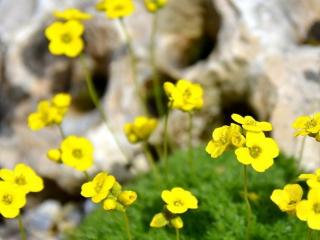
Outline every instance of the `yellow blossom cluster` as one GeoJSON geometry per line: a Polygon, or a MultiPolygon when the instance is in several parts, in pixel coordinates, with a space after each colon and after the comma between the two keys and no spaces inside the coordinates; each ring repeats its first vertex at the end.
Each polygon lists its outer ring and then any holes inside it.
{"type": "Polygon", "coordinates": [[[111,19],[117,19],[129,16],[133,13],[135,9],[135,4],[134,6],[133,0],[101,0],[101,1],[97,3],[96,8],[97,10],[105,12],[106,16],[111,19]]]}
{"type": "Polygon", "coordinates": [[[147,10],[152,13],[156,12],[162,8],[167,4],[167,0],[144,0],[144,3],[147,10]]]}
{"type": "Polygon", "coordinates": [[[169,99],[169,107],[173,109],[177,109],[186,112],[192,112],[198,110],[200,110],[203,106],[203,90],[200,84],[190,82],[190,81],[183,79],[179,80],[178,80],[176,84],[174,84],[170,82],[165,82],[164,84],[164,88],[165,92],[169,99]]]}
{"type": "Polygon", "coordinates": [[[94,149],[92,143],[87,139],[83,137],[79,137],[77,136],[71,135],[62,140],[61,144],[59,149],[50,149],[47,154],[48,158],[58,163],[62,163],[75,169],[79,171],[85,171],[89,169],[93,164],[93,153],[94,149]]]}
{"type": "Polygon", "coordinates": [[[271,138],[265,136],[264,131],[272,131],[272,124],[268,122],[262,122],[256,121],[253,117],[249,116],[242,117],[238,114],[232,114],[231,118],[242,126],[233,123],[229,126],[226,125],[215,129],[212,135],[212,140],[207,144],[206,151],[210,154],[212,158],[216,158],[223,154],[228,149],[235,148],[235,153],[238,161],[245,165],[251,165],[256,172],[264,172],[273,165],[274,161],[273,159],[279,155],[279,149],[275,141],[271,138]]]}
{"type": "Polygon", "coordinates": [[[49,51],[54,55],[64,55],[71,58],[77,57],[83,50],[84,46],[84,42],[82,38],[85,28],[81,21],[90,19],[92,15],[82,12],[77,9],[67,9],[63,11],[57,11],[53,13],[55,17],[65,21],[56,21],[47,27],[45,31],[45,35],[49,41],[49,51]]]}
{"type": "Polygon", "coordinates": [[[28,125],[31,130],[36,131],[37,131],[47,126],[56,125],[60,125],[66,113],[67,112],[71,102],[71,97],[69,94],[63,93],[57,93],[52,99],[48,100],[43,100],[38,103],[37,110],[36,112],[30,114],[28,118],[28,125]]]}
{"type": "Polygon", "coordinates": [[[127,137],[128,141],[132,143],[136,143],[146,141],[148,140],[150,136],[157,126],[158,122],[157,120],[158,119],[141,116],[134,118],[134,122],[130,123],[126,123],[124,126],[124,132],[127,137]]]}
{"type": "Polygon", "coordinates": [[[162,191],[161,197],[165,204],[164,210],[162,212],[155,214],[149,226],[156,228],[160,228],[168,225],[176,229],[180,229],[183,228],[183,221],[180,215],[184,213],[189,209],[198,209],[198,200],[191,192],[179,187],[176,187],[171,190],[166,190],[162,191]]]}
{"type": "Polygon", "coordinates": [[[295,136],[308,136],[314,138],[319,142],[320,142],[320,112],[318,113],[316,113],[310,116],[301,116],[296,119],[292,125],[295,130],[295,136]]]}
{"type": "Polygon", "coordinates": [[[101,172],[94,177],[92,181],[87,182],[82,185],[81,190],[81,195],[87,198],[91,198],[94,203],[99,203],[103,200],[103,208],[106,210],[116,210],[124,212],[127,208],[135,202],[137,198],[137,194],[133,191],[122,190],[122,186],[116,181],[115,176],[109,175],[105,172],[101,172]]]}
{"type": "Polygon", "coordinates": [[[32,168],[22,163],[20,163],[15,166],[14,170],[6,169],[0,169],[0,214],[6,218],[13,218],[17,217],[20,213],[20,209],[25,206],[26,202],[26,195],[30,192],[40,192],[43,188],[43,182],[42,178],[37,175],[32,168]]]}
{"type": "Polygon", "coordinates": [[[271,196],[272,201],[279,206],[280,210],[286,212],[294,214],[302,221],[306,221],[309,228],[315,230],[320,230],[320,169],[317,169],[314,174],[302,174],[298,177],[302,180],[306,180],[309,187],[309,191],[307,195],[307,199],[303,199],[303,190],[299,184],[289,184],[285,186],[283,190],[279,189],[274,190],[271,196]]]}

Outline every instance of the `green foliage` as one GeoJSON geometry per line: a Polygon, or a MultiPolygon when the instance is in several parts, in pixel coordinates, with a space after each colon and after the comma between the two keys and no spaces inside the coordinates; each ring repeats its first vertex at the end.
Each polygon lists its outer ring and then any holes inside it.
{"type": "MultiPolygon", "coordinates": [[[[161,189],[151,174],[141,176],[125,188],[135,190],[138,194],[138,200],[128,211],[131,226],[131,230],[135,240],[158,240],[175,239],[174,228],[150,229],[149,224],[153,215],[161,211],[164,206],[160,196],[162,190],[179,186],[191,191],[199,200],[199,209],[190,211],[182,216],[185,226],[182,230],[181,239],[190,240],[240,240],[245,238],[246,220],[246,207],[242,198],[243,180],[243,166],[235,158],[233,152],[228,152],[218,159],[211,159],[202,148],[195,149],[194,174],[189,169],[187,152],[178,151],[169,158],[170,166],[169,176],[163,181],[161,189]]],[[[258,200],[251,202],[254,214],[252,239],[257,240],[264,239],[281,240],[304,239],[307,233],[307,225],[294,217],[281,212],[276,205],[271,202],[270,197],[273,189],[282,187],[287,183],[294,182],[297,175],[293,160],[280,156],[272,167],[264,173],[256,173],[250,167],[249,174],[249,191],[258,194],[258,200]]],[[[77,230],[68,239],[73,240],[126,240],[122,213],[116,212],[106,212],[99,207],[87,216],[77,230]]],[[[160,166],[160,171],[165,176],[165,169],[160,166]]]]}

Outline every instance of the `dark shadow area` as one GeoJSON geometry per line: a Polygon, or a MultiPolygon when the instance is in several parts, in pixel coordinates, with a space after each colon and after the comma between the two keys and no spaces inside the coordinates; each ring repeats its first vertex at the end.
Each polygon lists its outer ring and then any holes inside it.
{"type": "MultiPolygon", "coordinates": [[[[43,30],[36,32],[31,38],[27,45],[25,47],[22,54],[22,58],[25,65],[32,73],[39,77],[41,77],[45,75],[46,71],[49,67],[49,66],[55,62],[57,57],[52,55],[49,51],[48,48],[49,41],[46,38],[44,34],[44,28],[43,30]]],[[[63,59],[63,56],[58,58],[63,59]]]]}
{"type": "Polygon", "coordinates": [[[158,72],[158,77],[160,84],[160,86],[159,86],[155,86],[154,82],[151,75],[151,78],[145,81],[146,97],[146,99],[148,111],[152,116],[157,117],[161,117],[165,115],[168,111],[168,99],[163,89],[163,84],[166,82],[170,82],[175,83],[174,79],[168,75],[162,72],[158,72]],[[163,107],[164,112],[161,115],[157,108],[156,104],[155,89],[157,87],[160,92],[161,99],[161,103],[163,107]]]}
{"type": "Polygon", "coordinates": [[[320,20],[316,21],[315,21],[310,27],[307,33],[307,36],[301,42],[301,44],[305,45],[320,46],[320,20]]]}

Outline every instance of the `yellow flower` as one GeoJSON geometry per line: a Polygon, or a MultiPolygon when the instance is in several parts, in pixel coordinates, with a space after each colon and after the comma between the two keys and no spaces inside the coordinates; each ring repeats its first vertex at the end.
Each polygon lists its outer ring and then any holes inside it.
{"type": "Polygon", "coordinates": [[[189,209],[197,209],[198,207],[198,201],[194,195],[190,192],[178,187],[174,187],[171,191],[167,190],[164,190],[161,195],[162,198],[166,205],[167,210],[174,214],[180,214],[185,212],[189,209]]]}
{"type": "Polygon", "coordinates": [[[152,219],[150,225],[150,227],[156,228],[160,228],[165,226],[170,223],[169,222],[169,221],[166,216],[165,213],[164,213],[160,212],[162,213],[157,213],[152,219]]]}
{"type": "Polygon", "coordinates": [[[154,12],[155,12],[162,8],[167,4],[167,0],[144,0],[144,3],[148,11],[153,13],[154,12]]]}
{"type": "Polygon", "coordinates": [[[51,160],[57,162],[59,162],[61,159],[61,151],[58,149],[50,149],[47,153],[47,157],[51,160]]]}
{"type": "Polygon", "coordinates": [[[74,8],[70,8],[63,11],[55,11],[53,14],[55,17],[61,19],[69,21],[70,20],[74,20],[78,21],[91,19],[92,17],[90,14],[86,13],[74,8]]]}
{"type": "Polygon", "coordinates": [[[297,216],[300,220],[305,221],[307,221],[308,227],[315,230],[320,230],[320,189],[318,188],[314,188],[309,191],[307,200],[303,200],[297,204],[296,209],[297,216]]]}
{"type": "Polygon", "coordinates": [[[104,172],[101,172],[95,176],[93,180],[83,184],[81,188],[81,195],[87,198],[92,198],[93,203],[98,203],[100,202],[107,197],[109,193],[115,182],[115,177],[111,176],[104,172]]]}
{"type": "Polygon", "coordinates": [[[58,111],[54,106],[53,108],[49,101],[45,100],[44,101],[40,101],[37,108],[37,112],[31,113],[28,117],[28,125],[31,130],[36,131],[37,131],[45,127],[56,123],[59,124],[59,120],[61,119],[57,119],[58,111]]]}
{"type": "Polygon", "coordinates": [[[176,229],[180,229],[183,228],[184,223],[183,222],[183,221],[180,216],[177,216],[171,219],[170,220],[170,225],[176,229]]]}
{"type": "Polygon", "coordinates": [[[106,16],[111,19],[123,18],[124,17],[132,15],[133,11],[134,13],[135,8],[134,4],[132,0],[101,0],[96,6],[97,10],[104,11],[106,12],[106,16]]]}
{"type": "Polygon", "coordinates": [[[60,22],[55,22],[45,29],[45,34],[50,42],[49,47],[50,52],[54,55],[65,55],[72,58],[78,56],[82,52],[84,45],[83,41],[81,37],[84,31],[84,27],[79,21],[71,20],[64,23],[60,22]]]}
{"type": "Polygon", "coordinates": [[[311,137],[315,137],[320,131],[320,112],[310,116],[301,116],[296,119],[292,125],[295,130],[296,128],[295,136],[305,136],[310,135],[311,137]]]}
{"type": "Polygon", "coordinates": [[[105,200],[103,204],[103,208],[108,211],[116,209],[117,205],[117,201],[115,199],[109,198],[105,200]]]}
{"type": "Polygon", "coordinates": [[[123,191],[123,193],[122,191],[118,197],[119,202],[125,206],[129,206],[135,202],[137,198],[137,196],[136,192],[132,191],[123,191]]]}
{"type": "Polygon", "coordinates": [[[135,118],[133,123],[128,123],[124,125],[124,131],[128,139],[131,143],[135,143],[143,141],[147,141],[150,136],[156,127],[158,123],[156,119],[155,118],[151,118],[140,116],[135,118]]]}
{"type": "Polygon", "coordinates": [[[248,132],[246,136],[246,146],[236,149],[235,153],[237,158],[239,162],[245,165],[250,165],[258,172],[263,172],[269,168],[273,165],[274,161],[273,159],[279,155],[279,149],[275,141],[271,138],[266,138],[262,132],[258,133],[248,132]]]}
{"type": "Polygon", "coordinates": [[[320,188],[320,169],[317,169],[314,174],[301,174],[299,177],[299,179],[306,180],[309,187],[312,188],[320,188]]]}
{"type": "Polygon", "coordinates": [[[69,136],[65,138],[61,144],[61,159],[63,163],[80,171],[84,171],[91,167],[93,163],[93,146],[91,142],[87,139],[83,137],[69,136]]]}
{"type": "Polygon", "coordinates": [[[255,132],[270,131],[272,130],[272,126],[271,123],[262,121],[263,122],[256,121],[253,117],[249,116],[242,117],[241,115],[237,114],[232,114],[231,117],[234,121],[242,125],[242,126],[245,130],[255,132]]]}
{"type": "Polygon", "coordinates": [[[288,212],[295,212],[297,204],[301,201],[303,195],[303,191],[300,185],[296,184],[289,184],[284,187],[284,189],[276,189],[272,192],[271,199],[280,209],[281,211],[288,212]]]}
{"type": "Polygon", "coordinates": [[[55,95],[52,99],[52,104],[56,107],[64,110],[68,108],[70,106],[71,102],[71,98],[70,94],[64,93],[59,93],[55,95]]]}
{"type": "Polygon", "coordinates": [[[169,107],[173,109],[178,109],[182,111],[189,112],[190,112],[201,109],[203,105],[203,90],[200,84],[193,84],[192,82],[182,79],[181,79],[174,85],[173,83],[169,82],[165,82],[164,85],[164,89],[169,99],[169,107]]]}
{"type": "Polygon", "coordinates": [[[213,132],[212,136],[212,140],[208,143],[206,147],[206,151],[210,154],[212,158],[216,158],[223,154],[231,144],[236,147],[240,147],[244,145],[245,141],[245,137],[241,134],[241,130],[240,126],[232,123],[229,127],[226,125],[215,129],[213,132]]]}
{"type": "Polygon", "coordinates": [[[69,94],[61,93],[56,94],[52,99],[48,100],[44,100],[39,102],[37,107],[37,111],[33,113],[31,113],[28,117],[28,125],[31,130],[36,131],[37,131],[47,126],[53,125],[55,124],[60,125],[67,111],[71,101],[71,97],[69,94]]]}
{"type": "Polygon", "coordinates": [[[8,182],[1,181],[0,184],[0,214],[4,216],[6,218],[14,218],[19,215],[20,211],[20,207],[21,209],[26,203],[26,196],[24,191],[20,191],[22,190],[15,184],[8,182]]]}
{"type": "Polygon", "coordinates": [[[216,158],[223,154],[226,150],[230,143],[229,132],[229,126],[225,126],[227,125],[221,127],[214,129],[214,130],[212,134],[212,140],[210,141],[209,142],[206,147],[206,152],[208,152],[211,156],[212,158],[216,158]]]}
{"type": "Polygon", "coordinates": [[[26,193],[33,192],[38,192],[42,190],[43,188],[43,182],[42,178],[37,175],[33,170],[33,169],[26,165],[22,163],[16,165],[14,170],[5,169],[1,169],[0,172],[0,178],[6,182],[9,182],[16,185],[20,188],[20,190],[26,193]]]}

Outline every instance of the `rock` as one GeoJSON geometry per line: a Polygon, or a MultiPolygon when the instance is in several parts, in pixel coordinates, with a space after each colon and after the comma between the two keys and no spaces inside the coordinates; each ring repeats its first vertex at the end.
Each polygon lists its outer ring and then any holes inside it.
{"type": "MultiPolygon", "coordinates": [[[[57,182],[65,191],[78,192],[83,175],[69,168],[49,162],[44,155],[49,148],[58,146],[60,139],[56,129],[46,129],[38,133],[32,133],[26,126],[26,116],[34,110],[38,101],[43,98],[47,98],[57,91],[69,91],[73,96],[74,102],[63,127],[68,134],[77,134],[89,137],[95,145],[96,164],[89,174],[104,170],[110,171],[121,180],[127,180],[140,171],[146,171],[147,165],[141,154],[139,145],[132,146],[127,141],[122,131],[123,124],[142,113],[134,87],[127,48],[118,22],[108,20],[101,14],[94,11],[92,1],[64,1],[34,0],[29,3],[19,0],[5,0],[1,2],[0,47],[0,100],[0,163],[2,167],[13,167],[15,163],[23,161],[35,168],[42,176],[57,182]],[[85,59],[93,73],[93,77],[109,121],[107,130],[89,98],[84,81],[85,73],[80,61],[51,56],[47,49],[47,41],[43,35],[43,29],[53,20],[51,11],[70,7],[77,6],[94,14],[96,18],[87,22],[85,38],[88,42],[85,59]],[[110,129],[117,138],[118,145],[111,134],[110,129]],[[24,21],[10,21],[17,18],[24,21]]],[[[209,140],[213,128],[221,124],[230,122],[230,113],[254,114],[258,119],[269,120],[274,124],[274,135],[284,153],[295,156],[301,139],[292,137],[291,124],[297,116],[319,111],[319,47],[315,44],[317,40],[317,29],[320,13],[320,3],[315,0],[298,1],[222,0],[172,0],[159,14],[159,27],[157,35],[157,66],[162,82],[186,78],[202,84],[205,89],[205,108],[194,116],[194,144],[209,140]]],[[[133,44],[138,60],[138,83],[146,94],[151,91],[151,69],[148,51],[152,15],[144,10],[141,2],[137,2],[137,12],[125,20],[129,32],[134,40],[133,44]]],[[[186,132],[188,120],[186,114],[175,111],[170,115],[169,126],[171,138],[174,145],[184,146],[187,138],[186,132]]],[[[318,143],[308,139],[302,164],[309,170],[319,167],[318,143]]],[[[161,144],[161,133],[163,121],[150,141],[155,145],[161,144]]]]}

